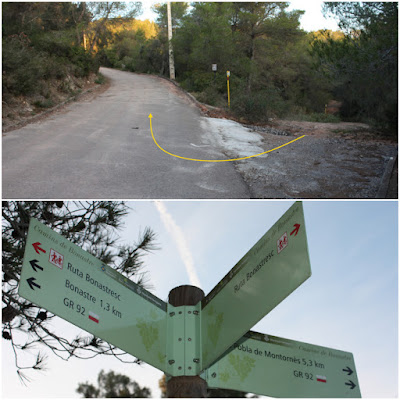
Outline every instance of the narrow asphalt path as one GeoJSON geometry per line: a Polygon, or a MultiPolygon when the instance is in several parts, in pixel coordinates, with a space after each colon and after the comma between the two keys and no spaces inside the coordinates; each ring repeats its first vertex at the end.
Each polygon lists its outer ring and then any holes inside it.
{"type": "Polygon", "coordinates": [[[224,155],[207,144],[207,132],[203,132],[198,109],[173,84],[160,78],[103,68],[101,72],[112,81],[108,90],[90,101],[77,101],[42,121],[31,124],[3,135],[3,160],[2,191],[3,199],[108,199],[223,198],[250,198],[248,188],[232,163],[209,163],[188,161],[169,156],[156,147],[151,136],[148,115],[153,114],[153,130],[159,145],[171,152],[188,158],[207,159],[225,159],[224,155]]]}

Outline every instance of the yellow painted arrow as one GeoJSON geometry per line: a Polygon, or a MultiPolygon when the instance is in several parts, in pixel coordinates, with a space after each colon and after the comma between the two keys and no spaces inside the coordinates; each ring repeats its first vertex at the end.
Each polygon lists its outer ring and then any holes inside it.
{"type": "Polygon", "coordinates": [[[150,129],[153,140],[159,149],[163,151],[165,153],[171,156],[182,159],[191,161],[204,162],[223,162],[238,161],[247,159],[260,156],[264,154],[266,154],[279,149],[292,143],[304,137],[306,136],[304,135],[303,135],[289,142],[270,150],[264,152],[249,156],[238,158],[232,159],[214,160],[210,160],[196,159],[184,157],[171,153],[161,147],[157,142],[154,136],[153,130],[152,127],[152,119],[153,117],[151,113],[150,113],[148,117],[150,121],[150,129]]]}

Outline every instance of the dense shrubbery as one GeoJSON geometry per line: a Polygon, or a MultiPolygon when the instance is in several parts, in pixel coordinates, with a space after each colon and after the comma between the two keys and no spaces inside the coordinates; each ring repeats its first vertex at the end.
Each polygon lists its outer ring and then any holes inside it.
{"type": "MultiPolygon", "coordinates": [[[[299,28],[300,11],[287,11],[287,3],[263,2],[253,3],[209,3],[199,2],[188,8],[187,3],[172,3],[173,31],[173,41],[177,81],[201,101],[216,106],[227,106],[226,71],[231,70],[231,113],[254,122],[266,121],[270,117],[293,117],[317,121],[338,121],[338,117],[324,115],[325,105],[332,99],[342,102],[340,117],[346,120],[371,122],[397,133],[397,3],[326,3],[325,12],[339,18],[342,31],[335,32],[325,31],[306,33],[299,28]],[[218,64],[218,71],[216,77],[211,70],[211,64],[218,64]]],[[[103,62],[107,65],[138,72],[157,73],[168,76],[168,47],[166,27],[166,5],[154,6],[158,16],[158,36],[144,38],[138,30],[115,37],[103,51],[103,62]]]]}
{"type": "Polygon", "coordinates": [[[267,97],[262,92],[258,92],[253,94],[244,94],[233,97],[231,104],[232,111],[238,116],[245,119],[250,122],[267,122],[269,113],[267,97]]]}
{"type": "Polygon", "coordinates": [[[3,93],[11,93],[15,95],[36,93],[43,83],[51,79],[63,79],[69,74],[78,77],[86,77],[92,72],[97,72],[98,66],[94,58],[81,47],[75,46],[71,46],[68,41],[69,35],[67,34],[63,35],[61,31],[54,34],[47,33],[37,37],[31,41],[23,34],[10,36],[2,40],[3,52],[3,93]]]}
{"type": "Polygon", "coordinates": [[[336,98],[342,101],[341,113],[344,118],[359,121],[364,121],[389,130],[397,135],[398,114],[398,2],[378,2],[364,3],[341,2],[337,3],[325,3],[325,13],[331,13],[339,19],[339,23],[345,34],[341,40],[336,40],[328,35],[313,44],[313,51],[315,58],[330,80],[334,82],[333,91],[336,98]]]}
{"type": "MultiPolygon", "coordinates": [[[[302,11],[288,11],[288,2],[194,2],[189,9],[187,2],[172,3],[174,57],[177,81],[202,102],[227,109],[226,71],[231,70],[231,113],[253,122],[263,122],[272,117],[287,117],[295,115],[299,118],[321,119],[327,103],[334,99],[342,103],[341,115],[343,119],[370,122],[397,133],[397,46],[397,2],[354,3],[348,2],[325,3],[325,11],[340,19],[341,32],[322,31],[310,33],[301,31],[299,21],[302,11]],[[218,64],[218,71],[215,75],[211,70],[211,64],[218,64]]],[[[42,3],[3,3],[3,93],[26,94],[41,88],[48,78],[61,79],[70,74],[82,78],[97,70],[99,64],[135,72],[152,73],[168,76],[168,47],[165,4],[153,6],[158,15],[157,23],[119,17],[121,12],[131,7],[130,17],[140,9],[139,3],[42,3]]]]}
{"type": "Polygon", "coordinates": [[[3,58],[2,63],[3,67],[2,78],[2,85],[3,93],[10,92],[16,94],[28,94],[34,91],[37,85],[38,80],[43,76],[45,71],[46,61],[42,55],[35,52],[33,48],[28,44],[26,36],[18,36],[16,35],[2,40],[2,54],[3,58]]]}
{"type": "MultiPolygon", "coordinates": [[[[73,14],[82,6],[71,3],[3,3],[3,37],[2,41],[3,57],[2,86],[4,95],[25,95],[38,94],[47,96],[49,92],[49,85],[52,80],[61,80],[69,76],[80,78],[89,76],[91,72],[97,72],[99,64],[93,56],[83,48],[81,41],[82,32],[79,33],[78,25],[72,27],[73,14]]],[[[68,91],[68,85],[64,85],[64,90],[68,91]]]]}
{"type": "Polygon", "coordinates": [[[159,39],[153,36],[155,28],[155,24],[148,21],[146,26],[146,21],[141,24],[133,24],[129,26],[125,24],[126,30],[119,33],[105,46],[99,50],[98,55],[99,59],[104,66],[113,67],[133,72],[155,73],[157,74],[162,73],[161,68],[163,64],[163,60],[160,56],[160,50],[161,44],[159,39]]]}

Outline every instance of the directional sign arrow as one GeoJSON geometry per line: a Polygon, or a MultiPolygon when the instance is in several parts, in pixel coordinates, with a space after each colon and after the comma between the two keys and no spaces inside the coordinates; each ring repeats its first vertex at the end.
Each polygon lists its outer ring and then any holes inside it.
{"type": "Polygon", "coordinates": [[[353,381],[349,380],[349,382],[347,382],[344,384],[350,386],[350,389],[354,389],[356,386],[353,381]]]}
{"type": "Polygon", "coordinates": [[[35,284],[36,278],[32,277],[30,278],[28,278],[27,281],[31,289],[34,290],[34,286],[40,289],[42,287],[36,283],[35,284]]]}
{"type": "Polygon", "coordinates": [[[294,224],[295,229],[289,234],[292,235],[294,234],[294,236],[297,236],[297,232],[298,233],[300,228],[300,224],[296,224],[298,223],[294,224]]]}
{"type": "Polygon", "coordinates": [[[353,372],[353,371],[350,367],[346,367],[346,369],[341,369],[345,372],[347,372],[347,375],[351,375],[353,372]]]}
{"type": "Polygon", "coordinates": [[[40,247],[41,243],[37,242],[33,243],[32,245],[37,253],[38,254],[40,254],[40,251],[43,251],[41,252],[46,253],[46,251],[40,247]]]}
{"type": "Polygon", "coordinates": [[[36,267],[37,268],[43,271],[43,268],[39,265],[37,264],[38,260],[34,259],[36,260],[33,260],[29,261],[30,264],[34,271],[37,272],[37,271],[36,267]]]}

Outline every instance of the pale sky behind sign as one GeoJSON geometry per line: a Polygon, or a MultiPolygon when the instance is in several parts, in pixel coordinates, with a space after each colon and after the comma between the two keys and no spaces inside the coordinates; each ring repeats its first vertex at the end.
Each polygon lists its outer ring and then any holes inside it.
{"type": "MultiPolygon", "coordinates": [[[[396,201],[304,201],[303,206],[311,265],[312,276],[258,323],[253,330],[285,338],[353,353],[362,397],[398,397],[398,206],[396,201]]],[[[206,295],[274,223],[290,208],[294,201],[254,201],[162,201],[163,208],[172,218],[175,228],[180,230],[197,277],[206,295]]],[[[75,390],[80,382],[96,383],[99,370],[111,370],[128,375],[142,386],[151,387],[153,397],[159,397],[158,380],[163,376],[160,371],[147,365],[122,364],[111,357],[97,357],[92,360],[72,360],[65,362],[48,353],[47,371],[28,373],[32,381],[26,387],[21,385],[16,374],[13,354],[7,342],[3,341],[2,358],[3,398],[79,398],[75,390]]],[[[160,207],[149,201],[130,202],[133,209],[126,221],[126,227],[122,234],[123,242],[136,240],[139,230],[149,226],[156,231],[161,249],[146,257],[146,268],[153,293],[165,302],[171,289],[179,285],[191,283],[189,273],[175,236],[167,228],[160,213],[160,207]]],[[[74,337],[81,330],[58,318],[53,329],[74,337]]],[[[30,361],[27,354],[19,360],[20,364],[30,361]]]]}

